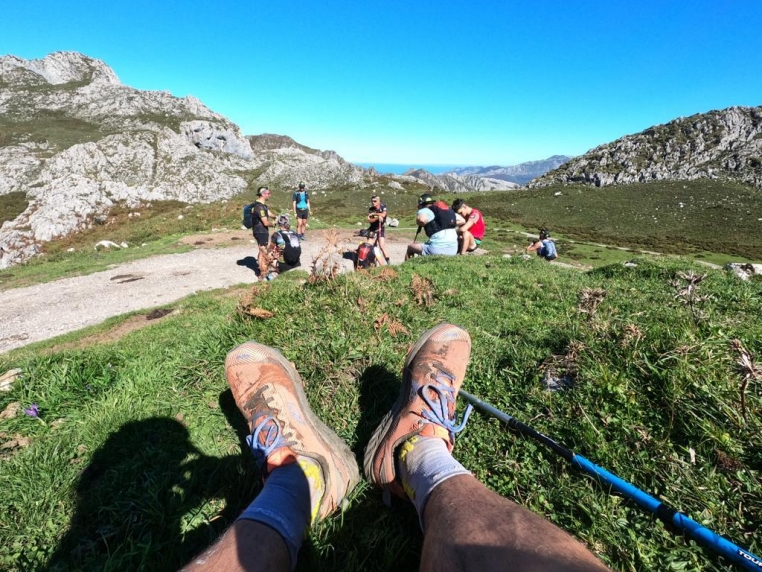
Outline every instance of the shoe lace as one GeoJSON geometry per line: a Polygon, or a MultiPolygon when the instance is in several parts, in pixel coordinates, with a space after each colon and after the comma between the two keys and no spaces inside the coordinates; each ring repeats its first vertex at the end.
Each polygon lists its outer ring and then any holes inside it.
{"type": "Polygon", "coordinates": [[[435,377],[436,384],[426,384],[422,386],[422,399],[429,408],[422,411],[422,415],[428,422],[435,423],[448,430],[451,440],[464,429],[473,408],[469,403],[459,424],[457,422],[457,414],[450,415],[450,410],[455,411],[455,404],[456,398],[455,389],[451,386],[454,378],[440,371],[435,377]],[[437,396],[433,401],[430,396],[431,392],[437,396]]]}
{"type": "Polygon", "coordinates": [[[257,464],[260,468],[266,464],[267,458],[271,453],[277,449],[284,447],[292,446],[294,443],[288,440],[282,431],[281,427],[273,415],[265,415],[260,421],[253,430],[251,435],[246,437],[246,441],[252,453],[257,464]]]}

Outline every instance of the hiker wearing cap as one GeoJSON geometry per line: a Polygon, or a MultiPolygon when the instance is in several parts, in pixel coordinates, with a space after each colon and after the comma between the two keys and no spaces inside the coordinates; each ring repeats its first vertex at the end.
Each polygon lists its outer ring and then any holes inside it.
{"type": "Polygon", "coordinates": [[[305,240],[305,235],[307,223],[307,220],[311,211],[309,196],[304,182],[300,182],[298,186],[298,190],[293,193],[292,202],[293,213],[297,220],[297,229],[296,234],[300,240],[305,240]]]}
{"type": "Polygon", "coordinates": [[[475,251],[480,246],[483,239],[486,227],[482,213],[479,210],[468,205],[461,199],[456,199],[451,206],[452,210],[463,219],[462,224],[459,219],[459,224],[456,230],[458,234],[459,254],[464,254],[475,251]]]}
{"type": "Polygon", "coordinates": [[[258,188],[257,195],[257,199],[253,204],[251,209],[253,226],[252,227],[253,235],[257,242],[259,250],[258,261],[260,277],[264,277],[267,273],[269,262],[268,251],[267,253],[269,238],[269,229],[273,224],[274,216],[270,214],[269,208],[266,203],[272,194],[270,190],[267,186],[258,188]]]}
{"type": "Polygon", "coordinates": [[[545,228],[541,228],[539,231],[539,239],[526,248],[527,252],[537,252],[537,255],[548,261],[556,260],[557,256],[557,251],[555,243],[551,237],[549,230],[545,228]]]}
{"type": "Polygon", "coordinates": [[[271,239],[270,271],[265,278],[272,281],[279,274],[300,266],[301,247],[298,235],[291,230],[289,217],[284,213],[277,218],[277,225],[279,230],[273,233],[271,239]]]}
{"type": "Polygon", "coordinates": [[[458,241],[456,229],[456,213],[443,201],[436,201],[428,194],[422,194],[418,200],[418,209],[416,219],[417,225],[424,230],[429,240],[425,243],[413,243],[408,245],[405,260],[415,255],[456,255],[458,251],[458,241]]]}
{"type": "Polygon", "coordinates": [[[368,220],[370,224],[368,229],[368,233],[374,233],[377,239],[377,244],[381,251],[387,264],[391,263],[387,250],[385,240],[385,225],[388,214],[386,205],[382,203],[379,196],[374,194],[371,198],[371,205],[368,210],[368,220]]]}

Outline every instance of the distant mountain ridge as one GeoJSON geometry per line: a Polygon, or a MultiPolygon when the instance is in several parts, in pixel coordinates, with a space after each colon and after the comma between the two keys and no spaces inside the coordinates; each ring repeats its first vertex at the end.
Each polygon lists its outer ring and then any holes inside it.
{"type": "Polygon", "coordinates": [[[762,190],[762,106],[756,107],[733,107],[677,119],[665,124],[651,127],[637,134],[626,136],[595,148],[537,179],[528,184],[531,189],[557,184],[582,183],[599,187],[656,180],[689,180],[701,178],[724,178],[744,182],[762,190]]]}
{"type": "Polygon", "coordinates": [[[480,177],[496,179],[512,182],[522,186],[534,179],[543,175],[549,171],[557,168],[573,158],[571,156],[559,155],[554,155],[546,159],[526,162],[511,166],[466,167],[454,169],[445,173],[447,175],[456,175],[461,177],[474,175],[480,177]]]}

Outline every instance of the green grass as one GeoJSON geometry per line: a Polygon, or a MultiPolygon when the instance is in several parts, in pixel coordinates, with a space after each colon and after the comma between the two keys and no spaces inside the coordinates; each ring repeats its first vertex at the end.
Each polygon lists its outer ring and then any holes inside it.
{"type": "MultiPolygon", "coordinates": [[[[657,494],[708,527],[759,554],[762,519],[762,387],[758,378],[745,387],[745,411],[741,407],[742,372],[730,340],[739,339],[758,363],[762,354],[762,281],[741,282],[723,272],[703,269],[683,260],[639,258],[634,269],[612,264],[584,273],[530,260],[459,256],[451,259],[417,259],[398,267],[394,280],[376,280],[364,273],[310,285],[292,278],[254,287],[256,305],[276,314],[272,320],[256,320],[236,313],[237,298],[210,292],[183,300],[169,317],[113,343],[58,352],[49,341],[0,356],[0,371],[19,366],[25,375],[10,393],[0,393],[0,411],[12,402],[39,404],[43,423],[25,416],[0,421],[0,434],[30,438],[30,444],[0,462],[4,510],[0,512],[0,568],[11,570],[73,569],[174,570],[215,539],[260,490],[260,478],[242,444],[245,431],[224,380],[223,363],[227,351],[248,338],[279,347],[301,372],[312,407],[359,455],[375,426],[396,397],[404,354],[421,332],[444,319],[464,325],[473,336],[473,353],[464,388],[552,437],[646,491],[657,494]],[[574,388],[552,394],[541,389],[542,365],[565,362],[577,369],[574,388]],[[679,272],[694,269],[707,274],[692,307],[675,298],[679,272]],[[434,302],[429,308],[417,304],[410,285],[415,274],[432,280],[434,302]],[[579,311],[581,293],[594,288],[606,290],[604,299],[593,315],[579,311]],[[384,314],[404,329],[396,337],[372,324],[384,314]]],[[[615,570],[726,570],[717,556],[665,531],[651,516],[570,467],[553,453],[510,431],[491,418],[475,413],[456,443],[455,456],[490,488],[546,517],[578,537],[615,570]]],[[[346,512],[322,523],[307,537],[297,570],[417,570],[421,539],[413,507],[402,503],[387,510],[377,491],[362,483],[346,512]]]]}
{"type": "Polygon", "coordinates": [[[27,209],[29,202],[25,192],[21,191],[18,191],[0,195],[0,228],[4,222],[13,220],[19,215],[27,209]]]}
{"type": "MultiPolygon", "coordinates": [[[[670,255],[680,255],[721,265],[731,262],[762,262],[762,220],[762,193],[748,186],[717,181],[701,180],[680,182],[662,182],[601,189],[580,186],[558,187],[529,191],[473,193],[466,196],[467,201],[485,214],[488,228],[483,247],[497,253],[520,254],[530,242],[524,232],[536,233],[539,226],[549,226],[557,242],[560,260],[596,267],[627,260],[640,251],[653,251],[670,255]]],[[[184,235],[209,231],[214,228],[239,229],[242,207],[255,199],[256,181],[250,179],[250,190],[228,201],[188,205],[175,201],[154,202],[150,208],[129,209],[120,205],[89,230],[43,245],[46,257],[0,272],[0,290],[101,270],[110,264],[147,256],[178,251],[177,239],[184,235]],[[117,252],[93,253],[93,245],[104,239],[141,247],[117,252]],[[141,217],[129,218],[131,212],[139,212],[141,217]]],[[[333,227],[356,229],[365,225],[370,193],[348,185],[311,193],[312,214],[309,229],[318,230],[333,227]]],[[[427,189],[418,185],[407,185],[401,190],[387,188],[388,180],[380,176],[380,193],[391,217],[400,219],[400,228],[414,228],[416,197],[427,189]]],[[[274,187],[270,207],[276,213],[291,212],[292,189],[274,187]]],[[[25,205],[25,197],[15,194],[0,203],[0,208],[12,213],[25,205]]],[[[441,195],[449,203],[458,195],[441,195]]]]}
{"type": "Polygon", "coordinates": [[[489,221],[510,222],[535,231],[539,226],[548,226],[558,236],[586,242],[627,247],[670,254],[687,255],[713,252],[737,260],[762,260],[762,191],[741,184],[710,180],[664,182],[601,188],[578,186],[556,186],[543,189],[505,193],[484,193],[467,199],[483,212],[489,221]]]}

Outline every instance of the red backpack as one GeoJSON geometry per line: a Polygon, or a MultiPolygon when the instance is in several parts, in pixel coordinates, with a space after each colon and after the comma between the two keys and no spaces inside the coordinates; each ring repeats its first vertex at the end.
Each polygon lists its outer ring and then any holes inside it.
{"type": "Polygon", "coordinates": [[[365,269],[371,267],[375,262],[375,257],[374,244],[367,242],[363,242],[358,247],[356,251],[355,262],[355,269],[361,268],[365,269]]]}

